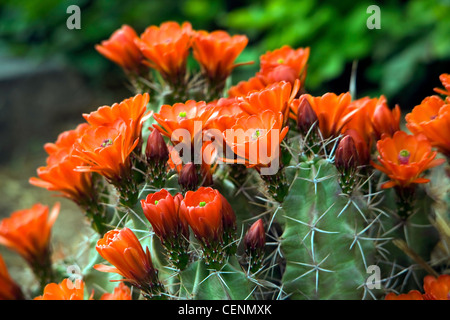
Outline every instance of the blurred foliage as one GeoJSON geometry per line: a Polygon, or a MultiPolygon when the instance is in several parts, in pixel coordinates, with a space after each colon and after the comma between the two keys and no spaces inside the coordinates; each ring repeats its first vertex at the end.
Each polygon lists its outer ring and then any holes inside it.
{"type": "Polygon", "coordinates": [[[129,24],[140,34],[147,26],[169,20],[190,21],[195,29],[225,29],[232,33],[245,33],[250,39],[249,45],[239,60],[257,62],[252,66],[237,68],[233,82],[250,77],[257,71],[259,55],[287,44],[296,47],[310,46],[311,52],[306,88],[314,94],[322,94],[327,91],[341,92],[348,91],[353,61],[358,60],[357,79],[357,96],[384,94],[391,100],[406,108],[411,108],[439,84],[438,74],[450,71],[450,0],[376,1],[381,10],[381,29],[367,29],[366,22],[371,14],[366,12],[372,1],[267,0],[263,1],[188,0],[140,1],[81,0],[68,2],[61,0],[22,0],[18,1],[3,1],[0,11],[0,48],[8,54],[31,57],[44,61],[50,59],[60,61],[81,71],[94,83],[108,79],[110,75],[121,76],[120,69],[94,51],[94,45],[107,38],[123,24],[129,24]],[[81,30],[70,30],[66,29],[67,6],[75,3],[81,7],[81,30]]]}

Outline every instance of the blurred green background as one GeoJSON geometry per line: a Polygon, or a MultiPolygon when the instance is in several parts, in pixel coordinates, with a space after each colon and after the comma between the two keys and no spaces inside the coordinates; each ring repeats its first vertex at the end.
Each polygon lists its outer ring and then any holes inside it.
{"type": "MultiPolygon", "coordinates": [[[[224,29],[233,34],[247,34],[250,43],[237,61],[255,61],[254,65],[240,67],[233,73],[233,84],[250,77],[259,69],[258,59],[261,54],[286,44],[295,47],[310,47],[311,52],[306,83],[306,90],[315,95],[321,95],[330,91],[338,93],[348,91],[354,62],[357,62],[356,77],[356,97],[386,95],[390,107],[399,104],[405,114],[425,97],[432,94],[434,87],[440,87],[439,74],[450,72],[450,0],[372,1],[267,0],[263,1],[187,0],[142,1],[80,0],[31,0],[9,1],[2,0],[0,6],[0,218],[8,216],[12,211],[28,207],[37,201],[52,205],[56,199],[63,202],[62,217],[56,222],[55,237],[65,245],[73,244],[84,226],[81,213],[68,200],[52,198],[49,192],[28,185],[28,178],[35,175],[37,167],[45,164],[46,155],[42,147],[45,142],[54,142],[61,131],[72,129],[83,120],[80,114],[92,111],[103,105],[110,105],[132,95],[121,69],[96,52],[94,45],[107,38],[123,24],[131,25],[140,35],[147,26],[170,20],[191,22],[194,28],[207,30],[224,29]],[[67,7],[74,4],[81,8],[81,30],[69,30],[65,24],[68,18],[67,7]],[[380,7],[381,29],[367,29],[366,22],[370,15],[366,9],[374,4],[380,7]],[[73,227],[65,228],[68,222],[73,227]]],[[[0,253],[7,254],[1,247],[0,253]]]]}

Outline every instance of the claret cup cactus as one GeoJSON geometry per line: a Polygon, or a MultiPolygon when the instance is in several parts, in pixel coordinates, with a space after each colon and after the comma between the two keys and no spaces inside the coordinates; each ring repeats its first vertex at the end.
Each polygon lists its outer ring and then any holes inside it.
{"type": "MultiPolygon", "coordinates": [[[[310,48],[293,48],[286,46],[261,54],[258,72],[248,80],[234,83],[230,77],[234,68],[247,64],[235,62],[249,41],[245,35],[230,35],[224,31],[197,31],[187,22],[180,24],[170,21],[157,26],[149,26],[140,36],[129,26],[124,26],[96,47],[97,51],[120,66],[135,91],[123,101],[93,110],[77,128],[61,133],[56,142],[44,145],[48,155],[47,162],[29,182],[76,202],[93,228],[86,250],[86,258],[75,262],[81,266],[81,287],[69,282],[56,261],[38,267],[27,237],[33,237],[35,210],[24,212],[30,217],[16,221],[5,219],[0,225],[0,243],[27,255],[27,262],[37,270],[36,275],[53,275],[44,279],[28,298],[49,299],[64,298],[65,293],[80,298],[79,289],[87,287],[84,298],[102,299],[101,293],[108,293],[105,299],[404,299],[448,299],[450,287],[448,278],[450,253],[449,195],[450,175],[450,75],[440,75],[443,88],[438,88],[405,116],[406,127],[402,127],[400,106],[390,109],[386,97],[355,97],[348,93],[325,92],[320,96],[312,96],[305,85],[310,48]],[[187,67],[189,54],[198,66],[187,67]]],[[[23,297],[16,285],[10,285],[12,292],[0,287],[0,297],[23,297]]],[[[5,272],[0,272],[0,279],[10,280],[5,272]]]]}

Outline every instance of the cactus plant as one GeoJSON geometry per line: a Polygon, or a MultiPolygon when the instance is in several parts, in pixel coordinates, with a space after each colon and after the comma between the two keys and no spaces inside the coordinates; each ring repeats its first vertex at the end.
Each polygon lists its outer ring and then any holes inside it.
{"type": "MultiPolygon", "coordinates": [[[[78,204],[92,225],[93,233],[83,247],[85,255],[74,260],[81,265],[83,285],[95,291],[94,299],[104,292],[125,292],[109,280],[122,280],[142,295],[123,294],[130,299],[374,299],[393,298],[406,290],[421,290],[422,280],[429,274],[426,283],[447,281],[438,275],[448,273],[449,251],[449,195],[443,188],[449,185],[448,162],[448,130],[442,129],[441,140],[435,141],[430,121],[449,121],[448,99],[437,98],[435,114],[427,124],[412,115],[408,117],[414,136],[400,129],[400,108],[389,110],[385,97],[356,99],[349,94],[325,93],[317,98],[307,93],[304,85],[309,48],[293,49],[287,46],[262,55],[260,70],[251,79],[226,87],[231,71],[240,64],[234,61],[248,42],[245,36],[230,36],[225,32],[195,32],[189,23],[168,22],[158,26],[151,26],[140,37],[127,25],[96,49],[120,65],[134,87],[134,96],[110,107],[104,106],[84,117],[88,123],[64,134],[50,149],[47,167],[38,169],[39,178],[29,179],[34,185],[56,191],[78,204]],[[191,45],[200,70],[187,70],[186,59],[191,45]],[[69,135],[73,144],[63,143],[69,135]],[[118,48],[128,48],[130,55],[118,48]]],[[[50,288],[43,283],[37,290],[42,300],[50,296],[50,288]]],[[[0,243],[8,243],[6,227],[0,226],[0,243]]],[[[52,280],[68,287],[63,271],[52,280]]],[[[428,292],[421,297],[438,297],[428,292]]]]}

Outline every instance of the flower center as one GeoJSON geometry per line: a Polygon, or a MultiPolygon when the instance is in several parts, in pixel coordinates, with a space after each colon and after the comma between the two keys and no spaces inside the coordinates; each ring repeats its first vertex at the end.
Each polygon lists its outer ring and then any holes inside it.
{"type": "Polygon", "coordinates": [[[434,115],[430,117],[430,120],[433,120],[437,118],[437,115],[434,115]]]}
{"type": "Polygon", "coordinates": [[[205,207],[206,206],[206,202],[203,201],[199,203],[200,208],[201,207],[205,207]]]}
{"type": "Polygon", "coordinates": [[[284,63],[284,59],[281,58],[277,60],[278,64],[283,64],[284,63]]]}
{"type": "Polygon", "coordinates": [[[408,150],[404,149],[399,152],[398,159],[400,164],[407,164],[409,163],[409,159],[411,155],[411,154],[408,150]]]}
{"type": "Polygon", "coordinates": [[[154,204],[157,205],[159,201],[157,200],[155,200],[154,204]]]}
{"type": "Polygon", "coordinates": [[[252,134],[251,139],[253,140],[257,140],[261,135],[261,133],[259,129],[258,129],[252,134]]]}
{"type": "Polygon", "coordinates": [[[101,147],[106,147],[112,145],[113,143],[112,139],[109,138],[102,141],[104,142],[101,143],[101,147]]]}
{"type": "Polygon", "coordinates": [[[181,111],[178,116],[181,118],[185,118],[187,115],[185,111],[181,111]]]}

